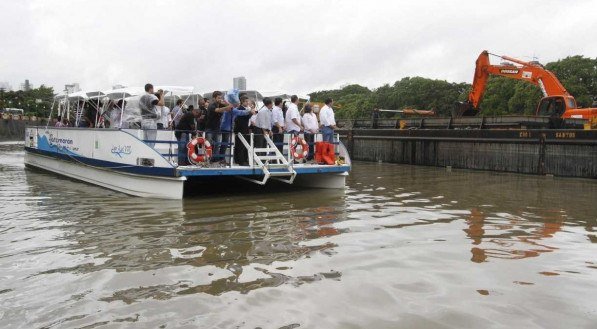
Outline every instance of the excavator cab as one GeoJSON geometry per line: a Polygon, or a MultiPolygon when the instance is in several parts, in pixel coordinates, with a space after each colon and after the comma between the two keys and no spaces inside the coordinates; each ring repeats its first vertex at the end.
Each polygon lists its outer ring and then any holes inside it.
{"type": "Polygon", "coordinates": [[[554,96],[550,97],[546,97],[542,98],[538,106],[536,115],[540,116],[556,117],[558,118],[562,116],[566,110],[566,99],[561,96],[554,96]]]}

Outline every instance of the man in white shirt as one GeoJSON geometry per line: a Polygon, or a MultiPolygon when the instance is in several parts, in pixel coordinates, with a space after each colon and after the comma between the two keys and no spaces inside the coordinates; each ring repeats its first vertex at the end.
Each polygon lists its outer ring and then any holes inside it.
{"type": "Polygon", "coordinates": [[[166,106],[162,106],[161,109],[161,122],[158,123],[158,129],[169,129],[171,121],[171,110],[166,106]]]}
{"type": "Polygon", "coordinates": [[[177,126],[184,113],[183,105],[184,101],[182,99],[178,99],[176,103],[176,105],[173,109],[171,113],[172,115],[172,126],[175,130],[176,124],[177,126]]]}
{"type": "Polygon", "coordinates": [[[334,113],[332,108],[333,104],[333,100],[330,98],[325,99],[325,106],[320,110],[319,117],[321,129],[321,132],[323,136],[323,141],[326,142],[332,143],[333,141],[334,130],[337,129],[334,113]]]}
{"type": "Polygon", "coordinates": [[[297,136],[303,128],[301,124],[301,119],[300,114],[298,108],[298,95],[291,95],[291,102],[288,106],[288,109],[286,113],[285,124],[287,132],[297,136]]]}
{"type": "Polygon", "coordinates": [[[284,123],[285,125],[284,114],[282,108],[280,107],[282,103],[282,98],[278,97],[274,101],[274,106],[272,110],[272,125],[273,141],[276,145],[281,154],[283,149],[284,135],[284,123]]]}
{"type": "Polygon", "coordinates": [[[262,108],[258,111],[255,124],[256,128],[254,132],[255,134],[255,147],[262,148],[266,146],[266,142],[263,136],[267,135],[271,137],[272,133],[272,117],[271,113],[273,106],[271,99],[267,97],[263,99],[263,104],[262,108]]]}

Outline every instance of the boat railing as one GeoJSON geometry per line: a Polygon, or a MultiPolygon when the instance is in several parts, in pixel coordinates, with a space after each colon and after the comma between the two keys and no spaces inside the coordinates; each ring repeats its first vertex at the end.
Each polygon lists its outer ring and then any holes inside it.
{"type": "MultiPolygon", "coordinates": [[[[156,139],[143,138],[141,141],[157,150],[160,155],[172,162],[178,162],[178,149],[182,147],[186,150],[188,142],[197,137],[201,137],[206,138],[208,132],[195,130],[158,130],[158,134],[156,139]],[[176,138],[176,133],[187,134],[186,138],[176,138]]],[[[223,136],[228,136],[225,138],[219,138],[220,141],[209,140],[213,151],[213,156],[221,162],[227,167],[238,166],[234,162],[235,140],[235,133],[231,132],[218,132],[223,136]],[[220,147],[225,147],[225,151],[222,155],[219,151],[220,147]]],[[[282,133],[283,137],[282,142],[274,142],[275,147],[281,147],[281,152],[288,162],[292,162],[292,155],[290,151],[290,141],[294,135],[291,133],[282,133]]],[[[249,156],[249,164],[252,168],[255,163],[252,157],[252,150],[255,146],[255,140],[257,136],[264,136],[261,134],[250,133],[248,140],[250,148],[247,152],[249,156]]],[[[338,146],[340,143],[339,134],[334,134],[332,142],[336,156],[340,155],[338,146]]],[[[317,142],[323,140],[321,132],[313,135],[313,142],[306,142],[310,147],[314,147],[317,142]]],[[[304,139],[304,134],[300,132],[299,136],[304,139]]]]}

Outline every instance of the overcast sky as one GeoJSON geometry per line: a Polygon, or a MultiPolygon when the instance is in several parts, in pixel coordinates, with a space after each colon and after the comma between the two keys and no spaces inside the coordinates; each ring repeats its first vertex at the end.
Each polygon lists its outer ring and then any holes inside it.
{"type": "Polygon", "coordinates": [[[215,1],[87,0],[0,0],[0,82],[9,82],[15,89],[27,77],[35,87],[43,83],[61,91],[66,83],[79,82],[83,89],[108,89],[115,84],[138,86],[150,81],[157,85],[190,85],[202,92],[232,87],[232,77],[245,75],[249,88],[265,91],[278,90],[301,93],[336,88],[349,83],[358,83],[373,88],[410,76],[420,76],[457,82],[471,82],[476,58],[482,50],[529,60],[534,56],[543,63],[578,54],[597,58],[597,0],[550,1],[546,0],[490,1],[406,1],[344,0],[340,1],[226,0],[215,1]]]}

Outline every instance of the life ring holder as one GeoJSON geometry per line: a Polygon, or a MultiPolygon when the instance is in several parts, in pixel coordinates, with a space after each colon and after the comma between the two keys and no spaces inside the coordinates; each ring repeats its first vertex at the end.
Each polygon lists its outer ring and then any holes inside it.
{"type": "Polygon", "coordinates": [[[187,145],[187,153],[190,163],[197,164],[208,161],[212,155],[212,147],[208,140],[202,137],[198,137],[191,140],[187,145]],[[197,154],[196,148],[202,149],[204,151],[203,154],[197,154]]]}
{"type": "Polygon", "coordinates": [[[298,160],[307,157],[307,156],[309,152],[309,146],[305,139],[296,136],[291,139],[290,144],[290,153],[292,154],[293,158],[298,160]],[[303,151],[299,153],[296,148],[300,145],[303,151]]]}

